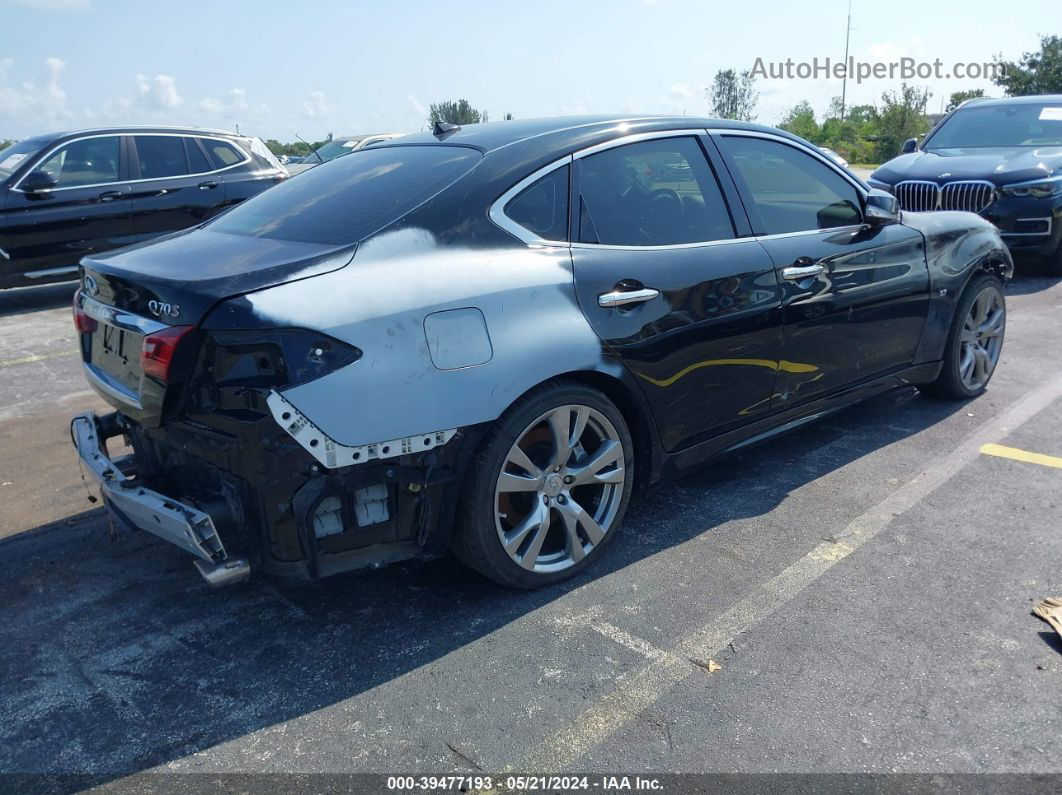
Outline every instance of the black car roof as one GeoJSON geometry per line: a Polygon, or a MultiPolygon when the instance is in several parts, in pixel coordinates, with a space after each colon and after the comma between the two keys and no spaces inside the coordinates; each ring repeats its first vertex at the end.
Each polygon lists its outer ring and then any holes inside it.
{"type": "Polygon", "coordinates": [[[465,125],[456,131],[437,137],[430,132],[414,133],[377,146],[401,146],[431,144],[465,145],[479,149],[485,153],[535,140],[548,139],[550,145],[558,150],[566,149],[570,144],[591,145],[632,133],[687,129],[715,128],[753,130],[794,137],[780,130],[747,122],[686,116],[646,116],[599,115],[557,117],[493,122],[482,124],[465,125]]]}
{"type": "Polygon", "coordinates": [[[967,107],[976,106],[980,107],[997,105],[1020,104],[1044,104],[1057,103],[1062,104],[1062,94],[1053,94],[1051,95],[1033,95],[1013,97],[994,98],[988,97],[982,97],[974,98],[968,102],[967,107]]]}

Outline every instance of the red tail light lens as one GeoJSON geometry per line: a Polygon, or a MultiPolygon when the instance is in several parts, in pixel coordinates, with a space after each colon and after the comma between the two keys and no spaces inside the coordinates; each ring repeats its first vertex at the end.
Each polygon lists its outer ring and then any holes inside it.
{"type": "Polygon", "coordinates": [[[169,380],[171,368],[181,339],[194,330],[194,326],[174,326],[146,336],[143,341],[141,360],[142,371],[146,374],[165,382],[169,380]]]}
{"type": "Polygon", "coordinates": [[[79,287],[75,292],[73,298],[73,313],[74,325],[79,333],[94,333],[97,329],[98,324],[96,320],[83,310],[81,303],[82,290],[79,287]]]}

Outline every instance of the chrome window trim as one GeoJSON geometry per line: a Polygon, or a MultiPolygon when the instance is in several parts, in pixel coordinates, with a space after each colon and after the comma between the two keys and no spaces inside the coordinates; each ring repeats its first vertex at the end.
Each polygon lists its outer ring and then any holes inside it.
{"type": "Polygon", "coordinates": [[[676,137],[703,136],[707,131],[703,128],[696,129],[666,130],[632,134],[613,139],[578,151],[573,154],[573,159],[579,159],[620,146],[649,140],[676,137]]]}
{"type": "Polygon", "coordinates": [[[223,142],[234,146],[245,157],[240,162],[215,170],[163,177],[143,178],[132,180],[117,180],[109,182],[54,188],[47,193],[56,193],[61,191],[152,182],[218,174],[245,165],[252,160],[251,155],[230,140],[216,135],[172,132],[110,132],[82,136],[54,144],[35,160],[32,166],[18,180],[10,189],[27,195],[27,192],[18,187],[25,179],[52,155],[64,147],[79,141],[105,137],[148,136],[192,138],[201,138],[223,142]]]}
{"type": "Polygon", "coordinates": [[[861,223],[836,227],[830,227],[808,230],[802,230],[791,232],[756,235],[746,239],[752,239],[758,241],[771,240],[795,237],[824,234],[827,233],[833,234],[849,232],[855,234],[862,231],[867,228],[867,223],[861,223]]]}
{"type": "Polygon", "coordinates": [[[566,156],[537,170],[514,185],[491,204],[489,211],[489,217],[495,224],[530,246],[567,247],[571,244],[567,241],[553,241],[542,238],[513,220],[504,213],[505,206],[517,195],[533,183],[565,165],[570,165],[573,161],[572,154],[566,156]]]}
{"type": "Polygon", "coordinates": [[[734,237],[714,240],[685,243],[641,246],[614,244],[601,244],[576,242],[571,244],[571,248],[576,249],[647,251],[661,251],[681,249],[692,249],[751,241],[756,239],[750,235],[745,237],[734,237]]]}
{"type": "Polygon", "coordinates": [[[810,155],[840,176],[854,187],[864,202],[868,193],[868,186],[857,177],[831,160],[819,151],[794,140],[778,135],[761,131],[719,128],[710,130],[709,134],[716,136],[739,136],[765,139],[786,145],[810,155]]]}
{"type": "MultiPolygon", "coordinates": [[[[76,266],[64,266],[24,272],[22,275],[32,279],[43,278],[70,273],[75,274],[80,269],[76,266]]],[[[0,248],[0,254],[4,254],[5,258],[9,258],[0,248]]]]}

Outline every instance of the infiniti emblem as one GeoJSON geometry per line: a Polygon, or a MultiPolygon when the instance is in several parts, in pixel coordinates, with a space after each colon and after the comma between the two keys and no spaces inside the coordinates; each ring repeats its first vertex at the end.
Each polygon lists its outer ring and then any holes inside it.
{"type": "Polygon", "coordinates": [[[99,291],[99,287],[94,277],[87,275],[84,278],[84,289],[87,294],[91,296],[96,296],[99,291]]]}

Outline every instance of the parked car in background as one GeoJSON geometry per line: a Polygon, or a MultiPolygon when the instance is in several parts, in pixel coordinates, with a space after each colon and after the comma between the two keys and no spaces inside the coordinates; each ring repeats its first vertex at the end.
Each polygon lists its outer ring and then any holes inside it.
{"type": "Polygon", "coordinates": [[[1017,97],[1001,99],[981,98],[968,100],[948,115],[919,143],[915,138],[904,142],[902,154],[878,168],[870,177],[869,185],[894,193],[904,211],[963,210],[978,213],[999,228],[1013,255],[1029,255],[1041,261],[1049,274],[1062,276],[1062,95],[1017,97]]]}
{"type": "Polygon", "coordinates": [[[895,197],[873,190],[796,136],[754,124],[684,117],[576,117],[437,128],[353,153],[308,172],[193,230],[122,252],[86,258],[74,312],[86,378],[116,412],[76,417],[72,431],[82,462],[98,479],[114,515],[190,551],[206,579],[219,584],[243,579],[251,569],[302,579],[454,550],[469,566],[510,587],[535,588],[574,575],[598,558],[620,524],[632,490],[889,389],[911,384],[952,399],[974,398],[987,388],[1002,348],[1010,256],[995,227],[971,213],[898,214],[895,197]],[[125,437],[133,460],[111,461],[108,437],[125,437]]]}
{"type": "Polygon", "coordinates": [[[289,163],[289,171],[292,175],[374,144],[400,137],[401,133],[376,134],[349,136],[334,139],[323,145],[313,152],[289,163]]]}
{"type": "Polygon", "coordinates": [[[820,151],[836,163],[844,168],[848,168],[849,164],[847,160],[829,147],[818,147],[820,151]]]}
{"type": "Polygon", "coordinates": [[[0,151],[0,288],[40,284],[75,279],[80,258],[191,227],[287,178],[287,172],[259,139],[219,130],[158,127],[94,128],[39,136],[19,141],[0,151]]]}

